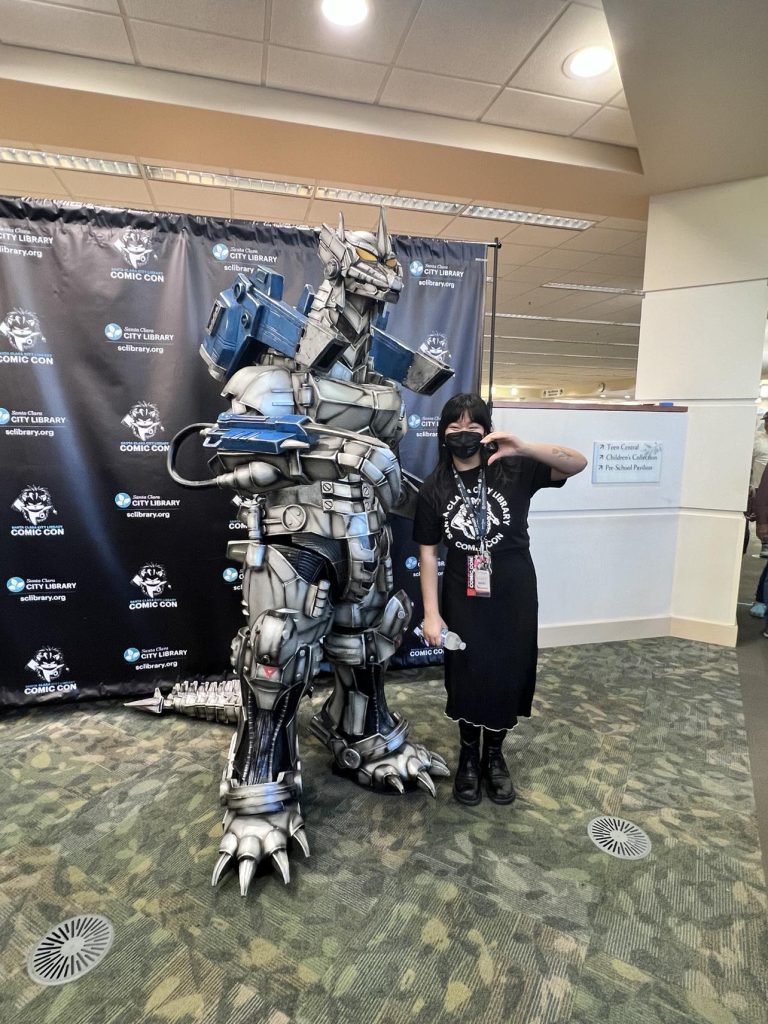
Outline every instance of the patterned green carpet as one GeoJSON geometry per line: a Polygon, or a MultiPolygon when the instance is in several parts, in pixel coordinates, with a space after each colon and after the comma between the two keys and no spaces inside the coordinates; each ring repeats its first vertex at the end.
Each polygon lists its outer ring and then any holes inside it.
{"type": "MultiPolygon", "coordinates": [[[[515,806],[462,808],[450,798],[450,781],[439,781],[437,801],[422,793],[373,795],[330,773],[327,752],[307,734],[312,703],[303,705],[304,808],[312,858],[293,853],[290,887],[269,871],[256,879],[246,900],[231,877],[216,891],[208,886],[220,829],[216,790],[230,731],[185,718],[140,716],[110,702],[14,713],[2,723],[3,766],[0,770],[0,1020],[7,1024],[421,1024],[448,1021],[518,1024],[762,1024],[766,1021],[768,926],[735,651],[668,638],[544,651],[534,718],[521,724],[506,745],[520,795],[515,806]],[[75,983],[47,989],[30,982],[24,962],[35,941],[55,923],[82,910],[103,913],[115,923],[115,945],[102,966],[75,983]],[[645,861],[619,861],[595,849],[585,833],[588,821],[603,811],[632,819],[650,835],[654,849],[645,861]]],[[[391,703],[415,723],[414,734],[455,763],[455,726],[443,717],[441,681],[427,671],[400,675],[390,684],[391,703]]]]}

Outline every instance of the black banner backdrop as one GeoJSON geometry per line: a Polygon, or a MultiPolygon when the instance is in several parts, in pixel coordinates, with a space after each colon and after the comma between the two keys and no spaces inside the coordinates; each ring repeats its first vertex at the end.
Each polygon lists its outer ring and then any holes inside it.
{"type": "MultiPolygon", "coordinates": [[[[0,576],[2,586],[0,706],[119,694],[137,695],[184,678],[220,678],[228,672],[229,641],[241,622],[238,570],[225,559],[226,543],[242,529],[224,492],[184,492],[167,477],[164,461],[170,437],[188,422],[213,420],[226,407],[197,350],[213,298],[241,272],[265,264],[285,276],[285,301],[295,303],[305,283],[316,286],[321,276],[314,231],[296,227],[0,198],[0,431],[3,473],[0,482],[0,576]]],[[[430,399],[405,392],[410,428],[402,448],[404,467],[423,477],[436,462],[436,425],[440,407],[452,393],[477,387],[482,336],[486,246],[419,238],[395,239],[407,282],[400,303],[391,309],[388,330],[414,348],[422,347],[451,363],[457,377],[430,399]]],[[[397,582],[415,599],[414,625],[419,622],[418,568],[408,522],[395,520],[397,582]]],[[[409,635],[401,651],[401,663],[420,664],[440,658],[409,635]]],[[[181,471],[205,476],[203,455],[190,444],[181,471]]]]}

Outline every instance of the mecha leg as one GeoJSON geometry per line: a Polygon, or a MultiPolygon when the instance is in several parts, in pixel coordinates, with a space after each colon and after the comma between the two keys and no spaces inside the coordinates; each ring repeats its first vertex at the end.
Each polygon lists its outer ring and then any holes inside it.
{"type": "Polygon", "coordinates": [[[232,643],[232,662],[241,680],[243,705],[220,787],[221,802],[226,808],[223,823],[224,833],[211,883],[216,885],[226,870],[238,864],[241,894],[245,896],[259,861],[270,857],[287,884],[290,876],[287,848],[289,839],[295,839],[307,857],[309,853],[300,806],[301,776],[296,725],[298,705],[319,665],[320,649],[318,642],[327,630],[332,611],[329,599],[330,583],[322,578],[323,566],[321,558],[278,545],[258,545],[259,558],[254,558],[256,544],[242,544],[245,561],[243,603],[249,624],[240,630],[232,643]]]}
{"type": "Polygon", "coordinates": [[[334,665],[335,683],[333,692],[322,709],[312,720],[311,731],[332,751],[337,765],[363,786],[388,785],[402,793],[404,789],[403,781],[413,781],[435,797],[436,793],[431,776],[449,776],[450,772],[443,758],[422,746],[408,741],[408,721],[388,709],[384,688],[384,677],[389,660],[399,646],[411,616],[411,603],[404,591],[394,594],[381,609],[387,594],[379,591],[374,600],[361,605],[338,606],[333,630],[324,639],[325,654],[334,665]],[[372,623],[369,627],[353,631],[346,631],[344,622],[362,615],[372,623]]]}

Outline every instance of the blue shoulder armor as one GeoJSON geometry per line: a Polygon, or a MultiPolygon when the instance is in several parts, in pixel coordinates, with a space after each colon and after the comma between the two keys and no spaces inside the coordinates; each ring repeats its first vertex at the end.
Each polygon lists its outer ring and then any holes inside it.
{"type": "Polygon", "coordinates": [[[261,355],[268,349],[295,360],[301,366],[324,368],[332,364],[347,342],[306,318],[314,295],[307,286],[296,309],[282,300],[284,277],[265,268],[257,268],[251,275],[238,274],[234,286],[222,292],[215,301],[209,318],[200,352],[214,378],[220,381],[228,380],[240,367],[257,363],[261,355]]]}
{"type": "Polygon", "coordinates": [[[371,347],[374,369],[385,377],[403,384],[408,389],[417,393],[431,395],[453,376],[454,371],[440,360],[420,351],[414,352],[401,342],[382,330],[380,318],[371,329],[372,343],[371,347]]]}

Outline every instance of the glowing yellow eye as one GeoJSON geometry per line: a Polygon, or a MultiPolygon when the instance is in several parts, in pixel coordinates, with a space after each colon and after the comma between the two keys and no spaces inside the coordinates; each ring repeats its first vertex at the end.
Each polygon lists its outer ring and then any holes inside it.
{"type": "Polygon", "coordinates": [[[364,261],[369,262],[377,262],[377,256],[364,249],[360,248],[356,248],[357,256],[364,261]]]}
{"type": "Polygon", "coordinates": [[[398,263],[397,258],[393,257],[384,261],[386,267],[392,269],[396,269],[398,263]]]}

